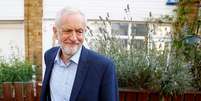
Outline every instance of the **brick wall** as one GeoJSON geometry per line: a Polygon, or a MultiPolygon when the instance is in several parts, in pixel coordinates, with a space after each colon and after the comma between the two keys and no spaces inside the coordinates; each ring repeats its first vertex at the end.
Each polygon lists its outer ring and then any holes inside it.
{"type": "Polygon", "coordinates": [[[43,13],[42,0],[24,0],[24,21],[25,39],[25,55],[26,59],[27,59],[31,62],[39,66],[41,70],[42,64],[42,15],[43,13]]]}

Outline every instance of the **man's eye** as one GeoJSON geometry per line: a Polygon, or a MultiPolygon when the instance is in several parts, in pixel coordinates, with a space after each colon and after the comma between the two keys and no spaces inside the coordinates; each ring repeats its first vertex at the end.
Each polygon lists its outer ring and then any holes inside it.
{"type": "Polygon", "coordinates": [[[64,30],[62,32],[68,33],[73,31],[71,30],[64,30]]]}
{"type": "Polygon", "coordinates": [[[78,30],[75,32],[82,33],[83,33],[83,30],[78,30]]]}
{"type": "Polygon", "coordinates": [[[76,31],[79,33],[83,33],[83,31],[76,31]]]}

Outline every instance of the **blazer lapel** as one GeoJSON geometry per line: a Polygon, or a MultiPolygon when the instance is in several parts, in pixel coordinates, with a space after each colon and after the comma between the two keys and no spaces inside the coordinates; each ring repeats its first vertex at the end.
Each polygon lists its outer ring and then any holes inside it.
{"type": "Polygon", "coordinates": [[[85,76],[86,76],[88,70],[87,61],[87,56],[88,52],[86,48],[85,50],[85,47],[82,47],[82,51],[80,57],[79,64],[78,62],[78,67],[74,83],[73,88],[71,94],[70,101],[75,101],[78,94],[80,90],[84,80],[85,80],[85,76]]]}
{"type": "Polygon", "coordinates": [[[41,95],[40,100],[43,101],[49,100],[51,99],[50,96],[49,85],[50,77],[54,63],[54,60],[56,56],[57,52],[59,48],[60,47],[57,47],[53,48],[46,52],[45,56],[45,60],[46,66],[45,75],[43,81],[41,95]]]}
{"type": "Polygon", "coordinates": [[[53,51],[46,55],[49,55],[45,58],[47,59],[46,62],[46,71],[45,75],[44,80],[46,86],[44,87],[48,87],[50,86],[46,84],[49,84],[50,77],[51,75],[52,69],[54,65],[54,61],[58,50],[60,48],[55,48],[53,51]]]}

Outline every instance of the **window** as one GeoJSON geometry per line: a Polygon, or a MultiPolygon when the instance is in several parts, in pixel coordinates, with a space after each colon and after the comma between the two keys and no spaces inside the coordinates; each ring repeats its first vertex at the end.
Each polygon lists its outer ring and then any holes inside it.
{"type": "Polygon", "coordinates": [[[146,24],[132,24],[131,30],[133,34],[135,34],[137,36],[146,36],[148,32],[148,28],[147,28],[146,24]]]}
{"type": "Polygon", "coordinates": [[[102,34],[99,34],[104,32],[100,30],[102,28],[108,32],[108,34],[112,34],[111,33],[120,39],[120,43],[122,43],[123,47],[127,48],[131,47],[128,45],[129,41],[129,36],[135,35],[134,36],[134,47],[137,48],[143,48],[145,44],[144,42],[145,38],[148,34],[148,27],[146,23],[144,22],[135,22],[119,21],[112,21],[109,23],[108,24],[105,22],[106,25],[102,24],[104,23],[100,21],[90,21],[89,20],[88,25],[92,31],[91,31],[92,33],[100,36],[102,34]]]}
{"type": "Polygon", "coordinates": [[[116,22],[112,22],[111,27],[113,28],[111,29],[113,34],[122,35],[128,35],[128,23],[116,22]]]}

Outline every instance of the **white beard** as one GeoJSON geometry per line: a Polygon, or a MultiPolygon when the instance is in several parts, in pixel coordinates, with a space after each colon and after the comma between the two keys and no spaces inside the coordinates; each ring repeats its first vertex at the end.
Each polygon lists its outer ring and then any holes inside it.
{"type": "Polygon", "coordinates": [[[80,46],[70,47],[63,47],[61,46],[63,53],[69,56],[72,56],[73,55],[79,50],[80,46]]]}

